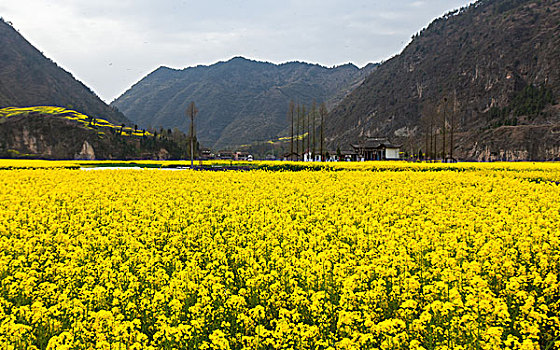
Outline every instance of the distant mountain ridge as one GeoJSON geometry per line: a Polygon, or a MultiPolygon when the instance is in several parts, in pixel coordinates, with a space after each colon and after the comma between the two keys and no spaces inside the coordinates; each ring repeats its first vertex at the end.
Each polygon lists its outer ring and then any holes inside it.
{"type": "Polygon", "coordinates": [[[117,110],[107,105],[86,86],[45,56],[33,46],[7,22],[0,20],[0,108],[12,106],[17,107],[50,105],[70,108],[95,117],[105,119],[116,124],[130,124],[129,120],[117,110]]]}
{"type": "Polygon", "coordinates": [[[454,133],[452,154],[462,159],[491,160],[560,159],[560,105],[560,2],[551,0],[482,0],[437,19],[411,41],[401,54],[381,64],[364,82],[330,113],[326,127],[327,142],[331,148],[343,147],[369,136],[383,136],[403,145],[403,151],[414,153],[420,151],[439,157],[451,153],[450,132],[454,133]]]}
{"type": "Polygon", "coordinates": [[[340,101],[362,81],[377,65],[371,64],[361,69],[351,64],[330,68],[299,62],[292,62],[281,64],[254,61],[241,57],[236,57],[226,61],[207,66],[190,67],[180,70],[164,67],[160,67],[141,80],[112,103],[136,123],[143,126],[170,128],[176,127],[183,131],[188,131],[189,123],[184,112],[191,101],[195,102],[200,111],[195,121],[198,138],[202,145],[216,149],[275,139],[287,135],[289,124],[287,117],[288,106],[290,100],[310,106],[313,101],[319,103],[325,101],[332,107],[340,101]]]}

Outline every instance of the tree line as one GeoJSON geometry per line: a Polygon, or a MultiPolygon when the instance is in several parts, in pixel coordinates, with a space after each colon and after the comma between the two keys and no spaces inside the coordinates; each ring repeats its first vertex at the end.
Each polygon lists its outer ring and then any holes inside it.
{"type": "Polygon", "coordinates": [[[424,147],[425,154],[420,149],[418,152],[418,158],[435,160],[433,159],[454,160],[453,154],[456,128],[456,116],[458,109],[458,105],[456,91],[451,98],[444,96],[441,100],[434,102],[427,102],[423,104],[421,113],[422,117],[422,123],[424,127],[425,141],[424,147]]]}
{"type": "Polygon", "coordinates": [[[291,123],[290,142],[290,152],[287,158],[290,160],[304,160],[304,155],[308,154],[310,158],[314,160],[319,156],[321,161],[325,160],[326,151],[324,147],[324,122],[327,115],[328,111],[324,102],[318,105],[314,100],[310,108],[305,106],[305,104],[297,104],[292,100],[289,105],[288,117],[291,123]]]}

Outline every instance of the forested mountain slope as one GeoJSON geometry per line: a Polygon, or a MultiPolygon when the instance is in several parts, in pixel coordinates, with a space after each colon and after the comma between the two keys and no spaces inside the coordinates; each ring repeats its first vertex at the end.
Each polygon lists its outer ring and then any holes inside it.
{"type": "Polygon", "coordinates": [[[129,120],[121,113],[105,103],[86,86],[77,80],[69,73],[47,58],[31,44],[7,22],[0,20],[0,107],[18,107],[50,105],[54,106],[67,107],[98,118],[102,118],[117,124],[130,124],[129,120]]]}
{"type": "Polygon", "coordinates": [[[558,105],[560,94],[560,2],[549,0],[483,0],[437,19],[414,38],[401,54],[383,63],[329,115],[326,131],[331,148],[342,147],[368,136],[383,136],[391,138],[395,143],[402,143],[407,153],[427,153],[432,157],[452,156],[464,159],[560,159],[560,109],[558,105]]]}
{"type": "Polygon", "coordinates": [[[350,64],[332,68],[298,62],[287,63],[279,65],[237,57],[225,62],[221,62],[208,66],[198,66],[179,70],[161,67],[144,78],[112,103],[136,123],[145,127],[164,128],[178,128],[183,131],[188,131],[190,121],[185,115],[185,110],[191,101],[195,102],[200,111],[196,119],[197,135],[202,145],[215,148],[233,147],[254,142],[271,140],[288,134],[289,122],[287,118],[288,105],[290,100],[310,106],[314,102],[327,102],[331,107],[338,103],[366,77],[377,66],[371,64],[362,69],[350,64]]]}

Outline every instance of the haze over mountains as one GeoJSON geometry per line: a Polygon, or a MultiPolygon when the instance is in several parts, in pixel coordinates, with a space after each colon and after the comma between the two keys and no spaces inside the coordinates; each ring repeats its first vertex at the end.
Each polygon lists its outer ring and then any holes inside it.
{"type": "Polygon", "coordinates": [[[455,132],[453,155],[463,159],[560,159],[560,109],[558,105],[560,94],[560,2],[549,0],[483,0],[457,12],[451,13],[433,22],[415,38],[402,53],[384,63],[375,71],[329,115],[326,131],[329,144],[333,147],[346,145],[369,136],[386,136],[404,145],[404,151],[441,154],[446,132],[446,155],[450,153],[450,132],[455,132]],[[444,112],[447,120],[445,129],[443,125],[444,112]]]}
{"type": "Polygon", "coordinates": [[[0,19],[0,108],[10,106],[17,107],[47,105],[66,107],[78,110],[83,113],[105,119],[116,124],[126,123],[130,124],[129,120],[121,113],[107,105],[86,86],[45,56],[31,44],[9,24],[0,19]]]}
{"type": "Polygon", "coordinates": [[[288,135],[289,122],[287,118],[287,111],[290,99],[310,106],[314,100],[318,103],[325,102],[331,107],[335,105],[359,84],[377,65],[371,64],[362,69],[350,64],[329,68],[301,62],[292,62],[279,65],[265,62],[257,62],[240,57],[236,57],[226,62],[221,62],[208,66],[199,66],[179,70],[161,67],[144,78],[112,103],[138,124],[154,127],[172,128],[176,127],[187,132],[191,121],[184,115],[189,102],[194,101],[200,110],[196,120],[197,137],[203,145],[216,149],[272,140],[288,135]]]}

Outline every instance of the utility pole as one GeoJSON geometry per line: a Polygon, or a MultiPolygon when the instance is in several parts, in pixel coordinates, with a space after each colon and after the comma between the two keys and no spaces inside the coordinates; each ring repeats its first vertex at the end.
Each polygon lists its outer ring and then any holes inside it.
{"type": "Polygon", "coordinates": [[[191,165],[191,169],[195,168],[194,167],[194,119],[197,113],[198,113],[198,109],[196,107],[194,102],[191,102],[188,107],[186,111],[187,116],[189,116],[191,120],[190,131],[190,149],[191,165]]]}

